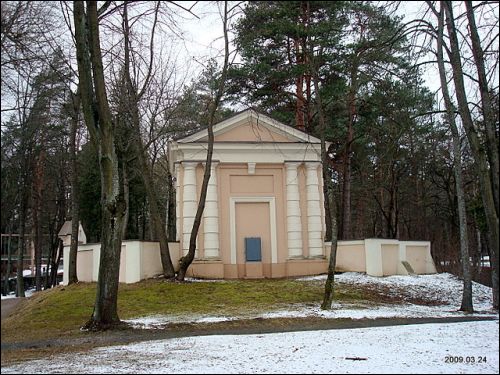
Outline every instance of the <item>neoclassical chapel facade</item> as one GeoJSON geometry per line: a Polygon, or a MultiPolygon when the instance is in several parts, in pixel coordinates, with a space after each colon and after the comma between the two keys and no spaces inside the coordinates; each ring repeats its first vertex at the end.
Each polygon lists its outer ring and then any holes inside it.
{"type": "MultiPolygon", "coordinates": [[[[294,128],[290,127],[252,109],[248,109],[214,126],[214,149],[211,172],[203,218],[199,233],[196,253],[191,272],[192,276],[222,278],[247,278],[280,277],[318,274],[326,271],[327,264],[324,241],[325,228],[320,147],[320,140],[294,128]]],[[[188,252],[190,233],[196,212],[205,164],[208,133],[206,129],[169,143],[169,156],[172,172],[176,178],[177,238],[181,255],[188,252]]]]}

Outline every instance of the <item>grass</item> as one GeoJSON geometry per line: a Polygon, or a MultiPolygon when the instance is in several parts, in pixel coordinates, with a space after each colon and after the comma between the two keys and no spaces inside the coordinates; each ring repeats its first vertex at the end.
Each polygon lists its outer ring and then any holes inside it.
{"type": "MultiPolygon", "coordinates": [[[[177,316],[190,315],[244,315],[250,313],[269,311],[291,304],[320,304],[323,296],[324,282],[307,282],[291,279],[241,280],[218,282],[198,282],[174,283],[159,279],[151,279],[133,284],[120,284],[118,299],[118,313],[121,319],[128,319],[151,315],[173,315],[177,316]]],[[[37,293],[22,303],[22,314],[15,314],[2,321],[1,333],[3,342],[14,342],[76,336],[80,334],[79,329],[91,316],[95,299],[96,283],[79,283],[71,286],[61,286],[37,293]]],[[[371,299],[370,294],[341,284],[336,284],[336,301],[351,302],[371,299]]]]}

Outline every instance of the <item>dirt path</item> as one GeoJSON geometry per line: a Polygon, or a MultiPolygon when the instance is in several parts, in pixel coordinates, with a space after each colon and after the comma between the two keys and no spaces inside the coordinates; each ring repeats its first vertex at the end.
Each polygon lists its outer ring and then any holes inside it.
{"type": "Polygon", "coordinates": [[[25,298],[9,298],[7,299],[2,299],[1,302],[1,320],[2,320],[7,317],[13,312],[15,311],[18,306],[24,299],[25,298]]]}
{"type": "Polygon", "coordinates": [[[124,344],[143,341],[195,336],[218,335],[259,334],[282,332],[362,328],[401,325],[439,323],[447,323],[498,319],[491,317],[465,316],[463,317],[435,318],[390,318],[368,319],[329,319],[312,317],[304,318],[281,318],[265,319],[261,318],[208,323],[194,323],[168,324],[159,329],[140,329],[127,327],[120,329],[96,333],[92,332],[82,332],[81,337],[65,338],[27,342],[1,343],[1,350],[32,349],[46,349],[55,350],[59,347],[67,349],[72,348],[88,349],[93,347],[124,344]]]}

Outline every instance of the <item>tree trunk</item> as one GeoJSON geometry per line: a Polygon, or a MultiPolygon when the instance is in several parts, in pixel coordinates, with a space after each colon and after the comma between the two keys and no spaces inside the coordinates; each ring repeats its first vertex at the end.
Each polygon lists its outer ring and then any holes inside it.
{"type": "Polygon", "coordinates": [[[167,186],[168,190],[167,197],[168,195],[167,208],[167,237],[169,241],[176,241],[176,209],[177,211],[176,202],[176,194],[175,190],[172,176],[170,172],[171,171],[167,171],[167,186]]]}
{"type": "Polygon", "coordinates": [[[58,246],[55,254],[54,254],[51,268],[50,281],[51,286],[54,287],[57,285],[57,280],[58,270],[64,247],[61,239],[59,239],[58,242],[58,246]]]}
{"type": "Polygon", "coordinates": [[[133,124],[137,146],[136,150],[141,168],[141,177],[142,177],[148,198],[151,218],[154,230],[159,239],[160,245],[160,251],[162,266],[165,278],[171,279],[175,277],[175,272],[170,255],[165,222],[162,217],[159,207],[157,194],[154,188],[154,184],[151,167],[146,158],[145,152],[138,128],[139,124],[133,124]]]}
{"type": "Polygon", "coordinates": [[[93,141],[97,147],[101,178],[101,201],[102,223],[100,261],[94,310],[90,319],[83,328],[89,330],[100,330],[109,328],[119,323],[119,319],[117,311],[117,300],[122,236],[123,230],[124,206],[121,176],[119,163],[115,148],[115,138],[111,115],[107,98],[102,61],[102,54],[100,49],[99,26],[97,11],[97,2],[87,1],[87,13],[82,1],[74,1],[75,41],[76,39],[79,85],[85,122],[93,141]]]}
{"type": "Polygon", "coordinates": [[[78,191],[78,176],[76,140],[77,136],[80,102],[79,91],[76,95],[72,95],[73,105],[70,134],[70,146],[71,168],[71,216],[72,220],[71,231],[71,241],[69,254],[68,285],[78,282],[77,271],[77,258],[78,246],[79,224],[79,214],[78,191]]]}
{"type": "Polygon", "coordinates": [[[18,240],[17,259],[17,264],[16,293],[16,297],[25,297],[24,283],[23,274],[24,265],[24,261],[23,257],[25,249],[25,235],[24,230],[25,222],[24,215],[21,214],[20,222],[23,223],[20,227],[20,231],[18,240]]]}
{"type": "Polygon", "coordinates": [[[472,118],[469,108],[463,78],[464,75],[460,58],[460,51],[454,17],[453,18],[452,2],[446,0],[445,4],[448,32],[450,40],[450,60],[453,71],[453,76],[460,114],[469,142],[473,156],[475,161],[476,169],[479,179],[483,204],[488,228],[489,238],[489,242],[493,254],[492,271],[493,307],[497,310],[499,306],[498,285],[498,270],[499,228],[499,222],[497,212],[495,205],[494,190],[490,176],[490,169],[472,118]]]}
{"type": "Polygon", "coordinates": [[[484,124],[486,131],[487,154],[490,164],[491,179],[493,190],[493,196],[495,204],[497,218],[499,214],[499,169],[498,138],[496,128],[497,121],[493,109],[494,107],[491,100],[485,68],[484,59],[484,55],[475,21],[474,13],[471,1],[465,1],[469,26],[468,24],[472,43],[472,50],[478,75],[478,80],[481,97],[481,106],[483,113],[484,124]]]}
{"type": "Polygon", "coordinates": [[[123,192],[125,208],[124,209],[124,222],[123,226],[122,239],[127,239],[127,232],[129,219],[130,199],[130,193],[128,167],[124,160],[122,168],[123,174],[123,192]]]}
{"type": "Polygon", "coordinates": [[[49,289],[51,286],[50,279],[51,281],[51,267],[53,260],[53,252],[52,247],[51,245],[50,250],[48,256],[47,255],[46,270],[44,280],[44,289],[49,289]]]}
{"type": "Polygon", "coordinates": [[[344,153],[343,183],[342,196],[342,232],[341,239],[346,240],[351,239],[351,185],[352,165],[351,160],[352,148],[352,144],[354,136],[354,123],[356,115],[356,101],[358,65],[356,61],[353,64],[351,71],[351,84],[348,99],[348,124],[346,141],[344,153]]]}
{"type": "Polygon", "coordinates": [[[388,238],[397,239],[399,238],[399,221],[398,198],[398,189],[399,183],[398,172],[395,168],[394,163],[391,169],[391,175],[390,198],[388,218],[388,238]]]}
{"type": "MultiPolygon", "coordinates": [[[[33,232],[35,256],[35,283],[36,291],[40,291],[42,288],[41,270],[42,252],[42,237],[41,222],[43,194],[45,159],[45,152],[43,147],[36,162],[34,177],[33,192],[33,232]]],[[[45,142],[45,137],[43,133],[40,140],[43,146],[45,142]]]]}
{"type": "Polygon", "coordinates": [[[20,186],[21,193],[20,196],[19,229],[19,240],[17,252],[17,278],[16,297],[25,297],[24,282],[23,274],[24,266],[24,256],[26,245],[25,233],[26,227],[26,223],[27,207],[29,198],[28,185],[28,163],[28,157],[26,147],[26,139],[25,141],[26,134],[23,133],[21,143],[21,152],[23,154],[23,170],[21,171],[20,186]]]}
{"type": "Polygon", "coordinates": [[[50,260],[50,273],[46,281],[46,288],[54,287],[56,284],[58,268],[63,249],[62,244],[62,240],[58,237],[58,232],[66,220],[66,201],[67,191],[65,181],[65,171],[61,167],[58,183],[58,199],[57,215],[51,237],[50,260]]]}
{"type": "Polygon", "coordinates": [[[148,160],[147,154],[142,139],[140,129],[139,109],[138,108],[139,98],[137,92],[132,83],[130,72],[130,43],[129,39],[130,33],[128,22],[127,6],[125,3],[123,17],[125,52],[125,76],[127,88],[128,110],[131,117],[131,125],[136,153],[139,163],[141,175],[149,202],[150,215],[155,234],[158,236],[160,244],[160,253],[163,271],[165,278],[172,279],[176,276],[172,261],[170,256],[168,240],[166,232],[166,224],[160,211],[158,197],[156,193],[153,175],[153,168],[151,164],[148,160]]]}
{"type": "Polygon", "coordinates": [[[216,95],[212,102],[210,103],[209,108],[208,137],[207,154],[204,175],[200,194],[200,198],[195,216],[191,233],[188,253],[180,259],[179,270],[177,276],[177,280],[182,281],[184,280],[187,270],[194,258],[196,247],[196,240],[204,209],[209,180],[211,175],[211,171],[213,148],[214,138],[213,131],[213,127],[215,120],[215,115],[224,91],[227,72],[229,64],[229,42],[227,26],[228,17],[227,6],[227,0],[224,3],[224,19],[223,24],[225,47],[224,63],[216,95]]]}
{"type": "MultiPolygon", "coordinates": [[[[332,216],[331,211],[336,212],[334,205],[335,205],[334,201],[330,197],[330,192],[328,191],[328,187],[326,182],[326,178],[330,178],[330,174],[328,172],[327,175],[323,175],[324,182],[323,185],[324,202],[325,214],[325,223],[326,227],[325,234],[325,242],[332,240],[332,229],[333,225],[332,220],[332,216]]],[[[328,159],[326,159],[322,162],[326,164],[327,171],[330,165],[328,159]]],[[[325,144],[325,154],[328,155],[326,148],[325,144]]],[[[331,194],[333,194],[333,187],[331,190],[331,194]]],[[[335,226],[337,226],[336,219],[335,220],[335,226]]]]}
{"type": "Polygon", "coordinates": [[[461,148],[459,132],[455,120],[455,110],[449,94],[443,55],[444,12],[443,6],[441,8],[438,25],[437,58],[442,92],[446,109],[446,113],[452,135],[453,159],[454,159],[453,168],[454,172],[458,204],[459,225],[460,233],[460,247],[462,268],[463,286],[462,301],[460,310],[470,313],[473,313],[472,290],[472,286],[470,269],[467,227],[466,209],[462,178],[461,148]]]}
{"type": "MultiPolygon", "coordinates": [[[[296,128],[302,131],[305,131],[304,112],[304,95],[303,90],[304,78],[302,73],[295,78],[296,88],[296,99],[295,120],[295,124],[296,128]]],[[[301,50],[301,45],[300,41],[297,37],[295,40],[294,38],[294,43],[296,59],[296,64],[299,66],[303,64],[303,53],[301,50]]]]}
{"type": "Polygon", "coordinates": [[[9,236],[7,242],[7,255],[6,274],[4,288],[5,295],[8,295],[10,292],[10,286],[9,279],[11,271],[12,260],[11,245],[12,229],[10,229],[9,232],[9,236]]]}
{"type": "Polygon", "coordinates": [[[321,146],[322,168],[323,181],[324,205],[329,207],[328,214],[330,215],[331,231],[331,243],[327,279],[325,283],[325,290],[321,309],[326,310],[331,309],[334,295],[336,257],[337,255],[337,224],[333,194],[332,179],[329,172],[329,168],[328,157],[326,147],[326,123],[318,80],[319,80],[317,70],[313,59],[310,55],[310,62],[309,66],[312,71],[314,87],[316,93],[317,109],[319,117],[321,146]]]}

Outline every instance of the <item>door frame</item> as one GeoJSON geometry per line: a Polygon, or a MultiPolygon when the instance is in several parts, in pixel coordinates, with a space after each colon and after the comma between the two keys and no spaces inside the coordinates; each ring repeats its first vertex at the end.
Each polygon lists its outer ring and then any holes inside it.
{"type": "Polygon", "coordinates": [[[229,206],[230,210],[230,240],[231,260],[231,264],[236,264],[237,260],[237,250],[236,227],[236,203],[269,203],[270,226],[271,248],[271,263],[277,263],[277,244],[276,221],[275,197],[253,196],[249,196],[245,197],[229,197],[230,202],[229,206]]]}

